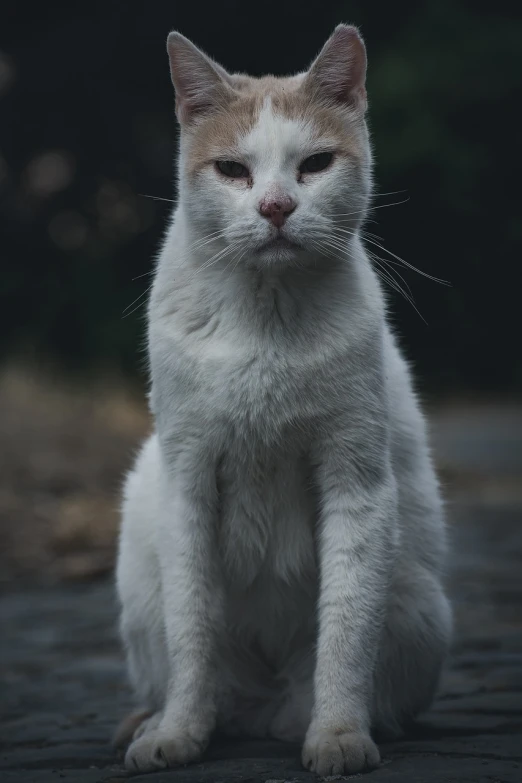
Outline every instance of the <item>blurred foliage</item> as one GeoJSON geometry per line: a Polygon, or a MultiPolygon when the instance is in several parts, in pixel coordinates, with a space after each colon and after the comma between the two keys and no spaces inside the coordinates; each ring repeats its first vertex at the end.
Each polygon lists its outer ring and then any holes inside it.
{"type": "Polygon", "coordinates": [[[304,68],[339,20],[358,23],[368,44],[370,119],[376,156],[376,208],[367,229],[383,237],[384,246],[429,274],[452,282],[446,288],[398,266],[427,325],[403,298],[391,293],[392,317],[408,354],[415,360],[426,387],[434,390],[466,388],[516,390],[522,386],[522,358],[513,345],[519,329],[517,269],[522,245],[518,108],[522,73],[522,20],[516,3],[451,0],[387,2],[330,2],[308,5],[289,0],[275,8],[236,2],[178,4],[104,1],[85,4],[20,2],[3,8],[0,44],[0,205],[2,274],[0,278],[0,350],[3,356],[21,354],[41,361],[49,356],[71,370],[92,367],[135,372],[143,363],[144,304],[153,262],[171,205],[142,195],[171,199],[176,130],[164,43],[168,30],[178,28],[233,71],[288,73],[304,68]]]}

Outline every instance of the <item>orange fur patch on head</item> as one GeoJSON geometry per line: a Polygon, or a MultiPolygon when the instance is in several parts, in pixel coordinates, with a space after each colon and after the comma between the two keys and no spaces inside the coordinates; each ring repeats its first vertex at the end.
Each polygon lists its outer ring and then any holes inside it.
{"type": "Polygon", "coordinates": [[[186,164],[188,176],[193,176],[217,158],[237,159],[237,140],[248,134],[256,124],[262,109],[269,98],[274,112],[292,120],[303,120],[310,128],[312,142],[324,137],[335,140],[338,153],[353,158],[361,159],[364,152],[364,136],[361,132],[364,127],[361,115],[325,100],[312,85],[308,84],[305,76],[283,77],[266,76],[257,78],[234,74],[231,78],[232,86],[222,93],[220,100],[213,111],[203,116],[195,123],[184,130],[188,138],[186,164]]]}

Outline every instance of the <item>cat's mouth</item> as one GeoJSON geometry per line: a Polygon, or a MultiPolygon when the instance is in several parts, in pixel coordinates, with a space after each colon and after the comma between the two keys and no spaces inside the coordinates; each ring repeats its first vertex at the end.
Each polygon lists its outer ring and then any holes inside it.
{"type": "Polygon", "coordinates": [[[296,250],[301,247],[298,243],[279,233],[278,235],[269,239],[256,248],[257,252],[263,252],[273,250],[275,251],[280,250],[296,250]]]}

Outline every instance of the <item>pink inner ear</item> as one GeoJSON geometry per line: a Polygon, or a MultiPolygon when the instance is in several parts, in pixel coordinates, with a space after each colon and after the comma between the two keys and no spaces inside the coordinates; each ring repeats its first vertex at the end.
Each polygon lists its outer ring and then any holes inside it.
{"type": "Polygon", "coordinates": [[[318,84],[322,92],[340,103],[355,104],[365,103],[366,95],[365,85],[366,69],[366,51],[363,41],[355,27],[351,26],[339,25],[326,43],[309,70],[308,77],[318,84]]]}

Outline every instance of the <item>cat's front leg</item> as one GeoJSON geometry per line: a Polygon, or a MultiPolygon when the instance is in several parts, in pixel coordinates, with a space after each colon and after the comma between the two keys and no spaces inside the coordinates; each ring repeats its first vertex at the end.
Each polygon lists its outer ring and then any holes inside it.
{"type": "Polygon", "coordinates": [[[223,626],[223,594],[219,570],[216,560],[217,500],[215,461],[203,448],[190,452],[180,452],[170,465],[166,459],[162,477],[162,516],[158,521],[156,543],[161,572],[162,596],[166,639],[170,663],[170,674],[164,710],[157,724],[146,731],[131,744],[125,758],[126,767],[133,772],[147,772],[188,763],[200,758],[206,747],[216,723],[218,687],[218,649],[220,633],[223,626]]]}
{"type": "Polygon", "coordinates": [[[319,625],[314,682],[314,707],[302,754],[303,765],[323,776],[334,774],[351,774],[379,765],[379,752],[370,735],[373,674],[386,604],[386,594],[393,565],[396,516],[396,487],[390,470],[384,433],[380,444],[374,435],[355,443],[341,433],[316,445],[317,475],[321,496],[321,513],[318,547],[320,570],[319,625]]]}

